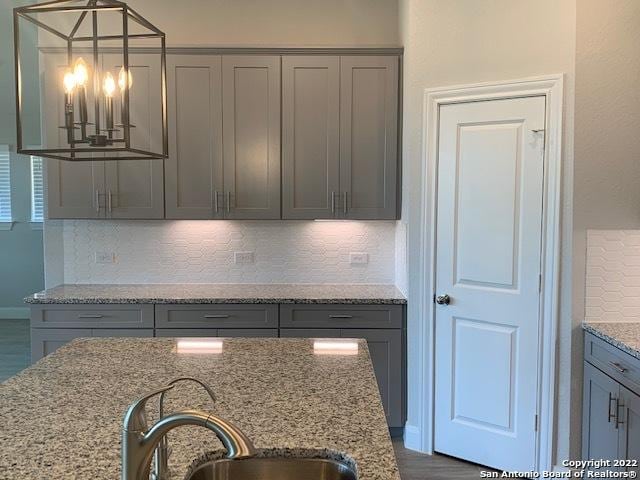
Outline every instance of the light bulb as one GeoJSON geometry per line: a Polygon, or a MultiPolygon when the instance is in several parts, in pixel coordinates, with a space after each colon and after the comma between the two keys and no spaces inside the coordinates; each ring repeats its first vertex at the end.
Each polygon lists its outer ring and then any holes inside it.
{"type": "Polygon", "coordinates": [[[104,94],[108,97],[112,97],[116,87],[114,78],[111,72],[107,72],[105,76],[103,84],[103,88],[104,94]]]}
{"type": "Polygon", "coordinates": [[[65,93],[70,94],[72,93],[76,85],[76,79],[74,73],[69,70],[65,72],[63,80],[63,84],[65,93]]]}
{"type": "Polygon", "coordinates": [[[87,66],[84,60],[80,56],[76,61],[74,65],[74,71],[73,71],[75,78],[76,84],[80,86],[85,86],[88,80],[89,75],[87,66]]]}
{"type": "MultiPolygon", "coordinates": [[[[124,67],[121,67],[118,77],[118,85],[121,91],[125,90],[127,76],[124,67]]],[[[131,89],[133,81],[131,72],[129,69],[128,76],[128,88],[131,89]]]]}

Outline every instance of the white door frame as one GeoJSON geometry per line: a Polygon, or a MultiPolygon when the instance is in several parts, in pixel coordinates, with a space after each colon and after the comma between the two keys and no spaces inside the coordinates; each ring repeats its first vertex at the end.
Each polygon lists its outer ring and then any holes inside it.
{"type": "Polygon", "coordinates": [[[541,320],[539,330],[541,348],[538,359],[538,433],[536,441],[536,469],[549,471],[553,466],[556,343],[559,307],[560,228],[563,98],[563,74],[526,79],[430,89],[425,89],[423,103],[423,139],[422,178],[424,187],[421,209],[419,298],[418,302],[420,323],[419,342],[419,378],[425,380],[419,389],[418,403],[419,431],[407,432],[406,442],[408,447],[427,453],[433,453],[434,438],[435,392],[435,311],[433,301],[435,282],[437,187],[437,163],[439,110],[442,105],[466,102],[532,96],[546,96],[544,188],[543,212],[541,320]]]}

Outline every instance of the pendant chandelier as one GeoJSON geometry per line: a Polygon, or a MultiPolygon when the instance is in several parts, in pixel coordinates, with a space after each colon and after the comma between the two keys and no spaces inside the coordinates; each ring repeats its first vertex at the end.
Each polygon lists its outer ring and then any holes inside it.
{"type": "Polygon", "coordinates": [[[124,3],[116,0],[55,0],[14,9],[14,46],[15,64],[17,153],[73,161],[108,160],[142,160],[166,158],[168,153],[167,125],[166,62],[165,34],[124,3]],[[25,122],[25,101],[41,98],[41,148],[25,148],[25,138],[34,138],[24,130],[35,122],[25,122]],[[26,72],[27,59],[37,58],[40,52],[39,72],[26,72]],[[145,59],[139,70],[144,73],[144,80],[136,84],[137,57],[145,59]],[[35,40],[24,41],[25,33],[35,33],[35,40]],[[33,75],[43,75],[43,82],[33,81],[33,75]],[[136,130],[136,116],[141,120],[142,126],[136,130]],[[40,84],[44,85],[44,92],[39,92],[40,84]],[[25,52],[30,47],[36,52],[25,52]]]}

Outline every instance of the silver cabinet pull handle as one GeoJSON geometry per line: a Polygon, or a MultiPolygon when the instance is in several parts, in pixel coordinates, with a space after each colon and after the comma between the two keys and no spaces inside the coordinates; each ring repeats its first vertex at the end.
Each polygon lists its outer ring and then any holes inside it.
{"type": "Polygon", "coordinates": [[[340,314],[336,314],[334,315],[329,315],[329,318],[332,319],[349,319],[354,317],[352,315],[340,314]]]}
{"type": "Polygon", "coordinates": [[[227,191],[226,194],[226,200],[227,200],[226,204],[227,214],[228,212],[229,214],[231,206],[230,208],[231,195],[230,191],[227,191]]]}
{"type": "Polygon", "coordinates": [[[344,193],[343,202],[343,212],[345,216],[347,213],[347,198],[348,192],[345,191],[344,193]]]}
{"type": "Polygon", "coordinates": [[[210,319],[218,319],[229,318],[229,315],[223,314],[208,314],[203,316],[205,317],[203,318],[210,319]]]}
{"type": "Polygon", "coordinates": [[[608,363],[620,373],[625,373],[627,370],[627,368],[623,367],[620,363],[611,361],[608,363]]]}
{"type": "Polygon", "coordinates": [[[620,407],[624,408],[624,403],[619,400],[621,399],[616,399],[616,408],[615,423],[615,427],[617,430],[621,424],[622,426],[625,422],[620,419],[620,407]]]}
{"type": "Polygon", "coordinates": [[[218,191],[214,190],[213,195],[214,193],[214,207],[215,213],[217,213],[219,212],[219,208],[218,195],[219,195],[218,191]]]}
{"type": "Polygon", "coordinates": [[[611,413],[611,405],[612,401],[618,401],[613,396],[611,392],[609,392],[608,412],[608,423],[610,423],[612,419],[616,419],[617,411],[614,411],[614,413],[611,413]]]}
{"type": "Polygon", "coordinates": [[[112,211],[112,192],[110,189],[108,192],[108,210],[110,214],[112,211]]]}
{"type": "Polygon", "coordinates": [[[95,190],[95,194],[96,212],[99,213],[100,211],[100,194],[98,189],[95,190]]]}
{"type": "Polygon", "coordinates": [[[335,214],[335,196],[336,192],[334,191],[332,192],[331,193],[331,208],[332,214],[335,214]]]}
{"type": "Polygon", "coordinates": [[[103,315],[97,314],[82,314],[78,315],[78,318],[83,319],[99,319],[104,317],[103,315]]]}

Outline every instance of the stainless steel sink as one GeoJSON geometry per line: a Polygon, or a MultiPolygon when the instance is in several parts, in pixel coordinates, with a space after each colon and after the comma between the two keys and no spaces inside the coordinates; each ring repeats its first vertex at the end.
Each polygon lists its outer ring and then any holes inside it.
{"type": "Polygon", "coordinates": [[[254,458],[243,459],[223,459],[207,462],[198,467],[188,476],[186,480],[356,480],[356,474],[350,467],[341,462],[327,459],[313,458],[286,458],[282,457],[270,458],[254,458]]]}

